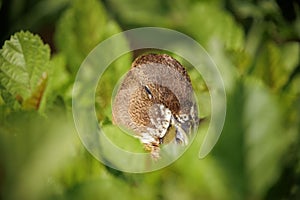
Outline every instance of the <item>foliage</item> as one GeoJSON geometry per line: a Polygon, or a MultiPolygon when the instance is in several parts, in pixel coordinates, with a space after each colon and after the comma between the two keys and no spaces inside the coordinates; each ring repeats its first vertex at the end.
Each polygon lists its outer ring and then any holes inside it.
{"type": "Polygon", "coordinates": [[[39,37],[28,32],[19,32],[11,37],[10,41],[6,41],[0,53],[1,55],[1,63],[0,83],[4,93],[3,97],[6,104],[10,105],[14,104],[14,100],[18,100],[23,107],[34,107],[39,108],[40,98],[43,96],[44,86],[47,79],[47,73],[49,65],[50,51],[49,46],[44,45],[39,37]]]}
{"type": "MultiPolygon", "coordinates": [[[[300,36],[300,4],[296,1],[284,2],[279,0],[261,1],[222,0],[206,1],[188,0],[145,1],[127,0],[119,1],[77,0],[73,1],[25,0],[21,1],[0,1],[0,13],[6,24],[0,34],[3,45],[0,54],[0,199],[223,199],[300,199],[300,193],[300,50],[299,46],[300,36]],[[143,26],[160,26],[175,29],[187,34],[203,45],[219,68],[224,80],[227,96],[227,113],[225,125],[221,136],[213,151],[204,159],[197,159],[198,151],[209,124],[210,104],[208,89],[197,71],[182,59],[178,58],[187,68],[191,77],[199,104],[200,115],[209,119],[202,123],[197,136],[191,146],[182,157],[170,166],[155,172],[143,174],[130,174],[117,171],[101,164],[85,150],[78,137],[72,119],[71,107],[73,82],[82,61],[97,44],[114,34],[130,28],[143,26]]],[[[139,143],[129,135],[116,134],[120,132],[111,122],[111,100],[114,87],[129,68],[133,58],[142,52],[138,51],[124,55],[112,63],[104,73],[96,91],[95,104],[99,121],[111,140],[128,150],[141,151],[139,143]]],[[[124,44],[130,46],[130,42],[124,37],[124,44]]]]}
{"type": "Polygon", "coordinates": [[[55,37],[56,41],[56,45],[60,51],[62,51],[65,55],[71,72],[75,73],[78,69],[82,61],[85,57],[92,49],[95,45],[100,42],[104,34],[106,25],[106,14],[103,9],[101,4],[98,3],[97,0],[90,0],[84,3],[80,1],[76,0],[70,6],[63,14],[58,22],[55,37]]]}

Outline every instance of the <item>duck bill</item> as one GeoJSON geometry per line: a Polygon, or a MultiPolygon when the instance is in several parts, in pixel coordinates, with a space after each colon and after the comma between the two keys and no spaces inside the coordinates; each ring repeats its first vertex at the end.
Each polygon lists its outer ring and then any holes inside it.
{"type": "Polygon", "coordinates": [[[184,130],[184,128],[179,125],[175,125],[176,130],[176,134],[175,136],[176,142],[180,144],[187,145],[189,141],[188,137],[188,133],[184,130]]]}

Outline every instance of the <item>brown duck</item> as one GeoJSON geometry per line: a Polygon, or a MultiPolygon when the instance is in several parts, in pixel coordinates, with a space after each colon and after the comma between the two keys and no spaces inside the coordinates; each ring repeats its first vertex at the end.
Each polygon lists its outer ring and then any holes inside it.
{"type": "Polygon", "coordinates": [[[160,145],[171,142],[186,145],[191,134],[197,129],[199,121],[197,107],[194,96],[190,78],[185,69],[179,62],[170,56],[165,54],[147,54],[139,57],[133,62],[130,70],[126,75],[121,84],[117,92],[112,106],[113,122],[117,125],[132,131],[135,137],[139,138],[146,150],[151,152],[152,157],[156,159],[160,157],[159,153],[160,145]]]}

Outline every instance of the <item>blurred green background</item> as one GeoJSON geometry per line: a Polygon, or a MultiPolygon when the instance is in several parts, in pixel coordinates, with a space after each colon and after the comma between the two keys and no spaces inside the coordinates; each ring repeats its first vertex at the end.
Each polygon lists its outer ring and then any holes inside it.
{"type": "MultiPolygon", "coordinates": [[[[300,199],[300,53],[300,6],[298,0],[252,0],[248,1],[236,0],[163,0],[140,1],[136,0],[0,0],[1,31],[0,36],[1,48],[0,57],[0,199],[178,199],[232,200],[239,199],[300,199]],[[183,156],[173,164],[159,171],[143,174],[128,174],[104,166],[89,154],[79,140],[73,122],[71,108],[73,80],[82,61],[97,44],[112,35],[121,31],[144,26],[156,26],[169,28],[180,31],[192,37],[206,49],[219,68],[224,79],[227,96],[227,114],[224,129],[218,143],[210,154],[203,159],[198,159],[199,147],[209,123],[209,119],[201,125],[197,138],[183,156]]],[[[95,100],[100,124],[110,133],[116,130],[111,121],[111,95],[114,85],[129,68],[131,62],[140,52],[134,52],[123,56],[112,64],[100,81],[95,100]]],[[[197,94],[201,116],[209,116],[210,106],[208,90],[201,78],[192,68],[187,66],[197,94]]],[[[130,146],[136,141],[121,136],[122,141],[129,141],[123,147],[130,146]]],[[[118,140],[117,135],[111,135],[112,140],[118,140]]],[[[131,43],[124,38],[124,42],[131,43]]]]}

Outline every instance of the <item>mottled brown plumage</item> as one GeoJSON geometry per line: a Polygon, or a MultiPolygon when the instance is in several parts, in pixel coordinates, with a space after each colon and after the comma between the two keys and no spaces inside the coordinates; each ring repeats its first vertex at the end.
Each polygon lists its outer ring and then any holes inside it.
{"type": "Polygon", "coordinates": [[[170,129],[175,131],[173,140],[168,137],[168,142],[174,142],[183,144],[187,144],[188,138],[192,131],[196,129],[198,124],[198,114],[190,78],[185,69],[177,60],[165,54],[148,54],[139,57],[134,61],[130,70],[126,75],[119,88],[113,103],[113,119],[114,123],[125,128],[132,130],[135,136],[139,138],[144,145],[146,150],[150,151],[155,159],[159,157],[159,148],[161,144],[166,142],[165,138],[171,132],[170,129]]]}

